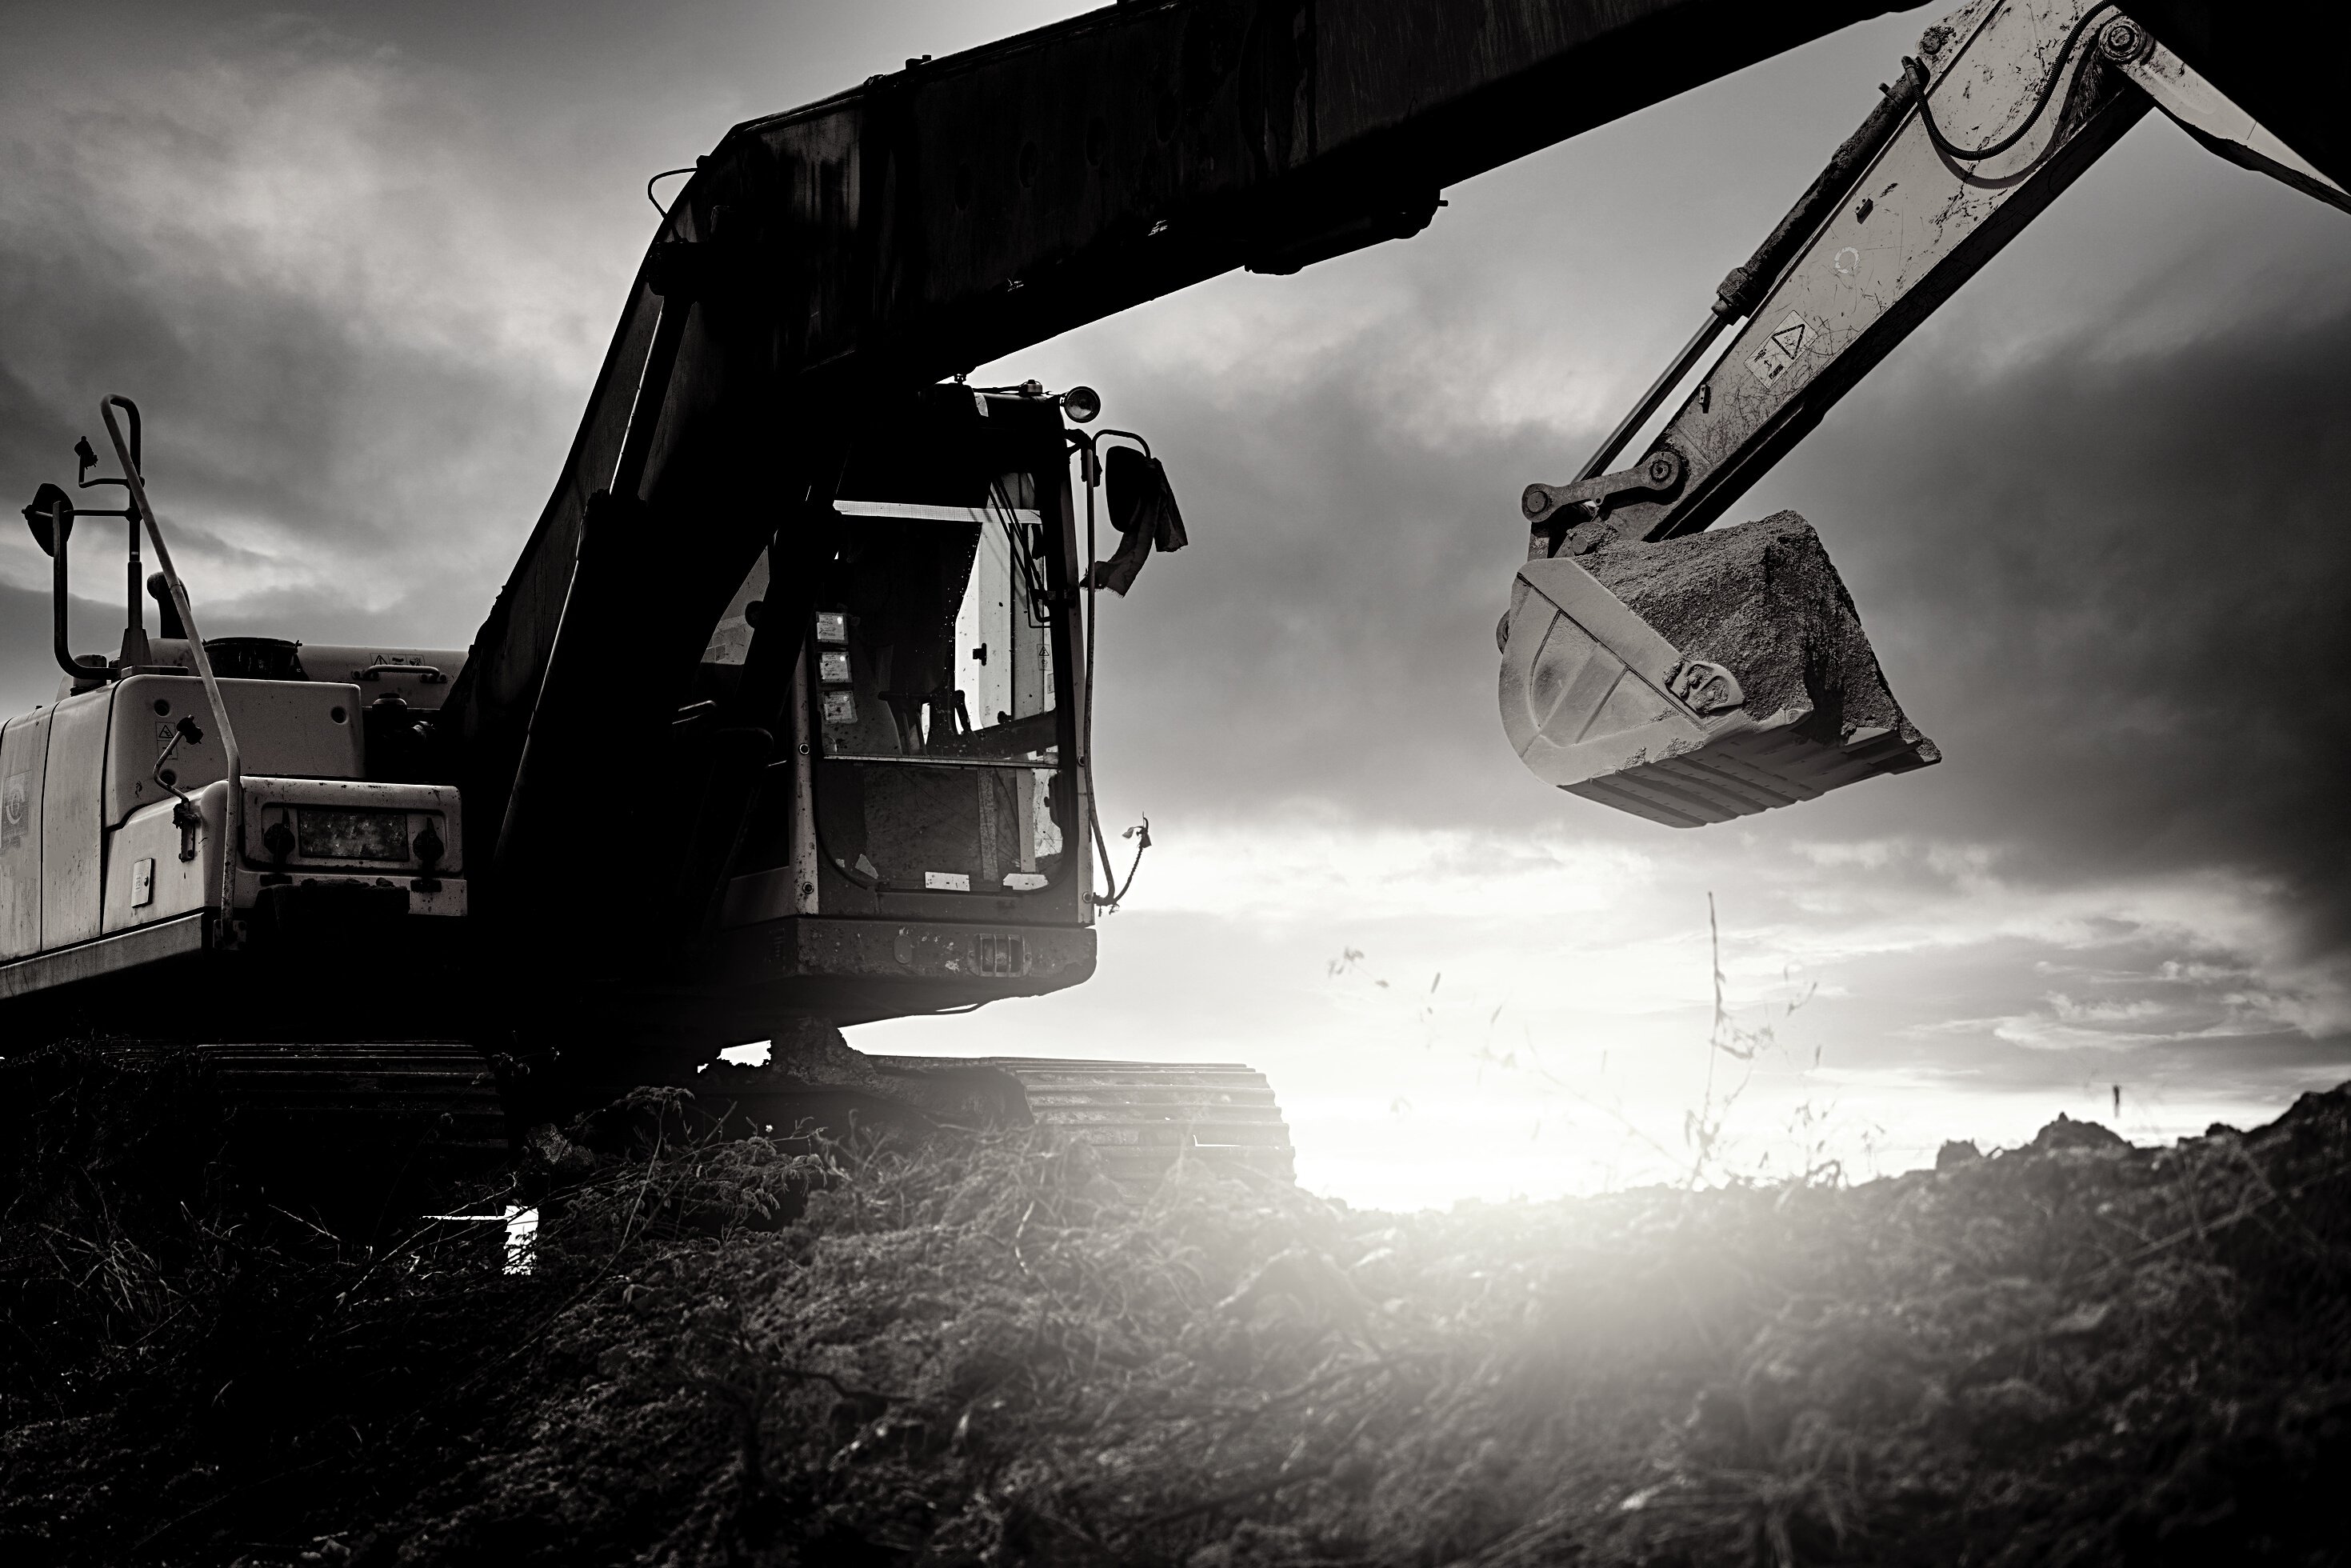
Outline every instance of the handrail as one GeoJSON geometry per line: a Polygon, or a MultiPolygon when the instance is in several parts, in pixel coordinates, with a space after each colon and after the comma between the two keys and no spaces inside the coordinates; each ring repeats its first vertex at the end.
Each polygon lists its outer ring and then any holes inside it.
{"type": "Polygon", "coordinates": [[[101,402],[100,413],[124,472],[131,503],[153,546],[157,562],[186,635],[193,661],[214,716],[223,749],[227,789],[225,807],[220,904],[225,914],[233,907],[235,846],[241,844],[242,789],[241,751],[229,709],[205,646],[183,583],[179,577],[144,489],[143,476],[114,414],[118,406],[128,413],[134,433],[141,426],[137,404],[119,394],[110,394],[101,402]]]}
{"type": "Polygon", "coordinates": [[[68,542],[74,515],[70,501],[61,496],[51,510],[50,551],[53,563],[53,653],[59,666],[77,683],[104,680],[108,673],[102,666],[85,665],[71,651],[68,621],[68,542]]]}

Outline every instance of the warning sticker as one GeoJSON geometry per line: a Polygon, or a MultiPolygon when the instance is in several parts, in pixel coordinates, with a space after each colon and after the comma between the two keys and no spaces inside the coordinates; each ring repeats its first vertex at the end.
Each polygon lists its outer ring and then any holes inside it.
{"type": "Polygon", "coordinates": [[[1769,338],[1749,356],[1745,363],[1761,384],[1772,385],[1792,365],[1818,334],[1818,329],[1792,310],[1773,329],[1769,338]]]}

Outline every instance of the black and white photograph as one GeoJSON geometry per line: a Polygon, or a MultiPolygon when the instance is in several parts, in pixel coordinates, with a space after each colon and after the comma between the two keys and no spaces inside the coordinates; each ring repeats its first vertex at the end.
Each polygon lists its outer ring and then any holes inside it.
{"type": "Polygon", "coordinates": [[[0,486],[24,523],[0,531],[0,1561],[34,1567],[2185,1568],[2351,1563],[2351,10],[2243,0],[0,0],[0,486]]]}

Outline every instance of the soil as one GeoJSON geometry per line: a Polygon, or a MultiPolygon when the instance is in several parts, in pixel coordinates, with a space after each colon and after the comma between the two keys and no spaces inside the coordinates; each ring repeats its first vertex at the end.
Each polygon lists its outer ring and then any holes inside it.
{"type": "Polygon", "coordinates": [[[1184,1165],[1151,1192],[1120,1190],[1077,1148],[1025,1132],[813,1149],[699,1133],[672,1092],[648,1092],[537,1144],[529,1165],[462,1201],[538,1204],[543,1218],[532,1271],[505,1272],[497,1228],[421,1222],[342,1241],[249,1199],[186,1120],[86,1137],[91,1117],[155,1104],[156,1091],[89,1052],[72,1092],[19,1110],[0,1259],[0,1556],[13,1563],[1123,1563],[1306,1568],[1306,1564],[2331,1563],[2346,1560],[2335,1490],[2351,1460],[2351,1087],[2304,1097],[2272,1125],[2147,1148],[2063,1117],[2025,1147],[1986,1155],[1952,1144],[1933,1170],[1859,1185],[1740,1185],[1406,1214],[1361,1212],[1277,1183],[1184,1165]]]}
{"type": "Polygon", "coordinates": [[[1889,729],[1914,739],[1917,736],[1887,685],[1852,600],[1813,528],[1796,512],[1783,511],[1765,518],[1677,539],[1615,544],[1576,559],[1687,658],[1711,661],[1729,668],[1743,686],[1747,712],[1760,722],[1786,712],[1802,731],[1828,744],[1842,743],[1862,728],[1889,729]]]}

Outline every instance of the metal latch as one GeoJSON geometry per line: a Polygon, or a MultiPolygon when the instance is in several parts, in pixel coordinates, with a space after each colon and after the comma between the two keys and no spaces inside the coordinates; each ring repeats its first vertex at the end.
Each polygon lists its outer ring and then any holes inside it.
{"type": "Polygon", "coordinates": [[[174,725],[170,737],[156,761],[152,773],[155,781],[176,798],[172,821],[181,834],[182,841],[178,858],[184,863],[196,859],[196,833],[203,824],[201,813],[185,792],[178,789],[175,774],[166,766],[183,741],[192,746],[202,743],[204,733],[191,716],[183,715],[174,725]]]}

